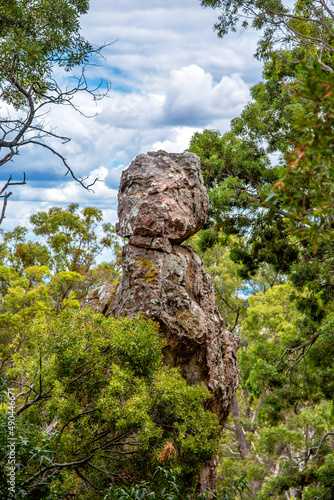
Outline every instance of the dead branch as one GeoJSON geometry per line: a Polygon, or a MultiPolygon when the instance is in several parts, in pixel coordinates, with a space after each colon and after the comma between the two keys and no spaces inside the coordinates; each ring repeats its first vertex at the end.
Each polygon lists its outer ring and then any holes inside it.
{"type": "Polygon", "coordinates": [[[5,184],[0,191],[0,198],[3,198],[3,202],[1,211],[0,220],[0,225],[1,225],[5,217],[6,208],[7,208],[8,199],[12,194],[12,192],[4,193],[4,192],[9,186],[18,185],[22,185],[26,184],[26,180],[25,173],[23,173],[23,181],[19,181],[13,182],[12,180],[12,176],[10,176],[8,180],[5,184]]]}
{"type": "Polygon", "coordinates": [[[310,448],[306,451],[305,456],[304,458],[299,461],[303,461],[307,462],[309,459],[311,460],[317,456],[320,450],[322,445],[326,438],[330,436],[334,436],[334,432],[328,432],[322,436],[318,445],[310,448]]]}
{"type": "Polygon", "coordinates": [[[276,368],[284,359],[285,355],[289,353],[289,356],[287,361],[288,363],[296,352],[301,351],[296,358],[292,360],[294,362],[289,367],[287,371],[288,372],[300,362],[307,354],[312,346],[316,341],[324,332],[324,327],[328,324],[329,320],[327,320],[325,324],[320,328],[318,332],[311,337],[311,339],[299,346],[293,348],[289,348],[285,349],[279,361],[275,365],[276,368]]]}
{"type": "MultiPolygon", "coordinates": [[[[109,81],[104,89],[102,80],[94,88],[90,88],[85,75],[85,68],[83,66],[80,77],[72,77],[76,83],[62,90],[55,80],[51,80],[45,87],[36,82],[28,88],[24,88],[12,69],[7,82],[20,93],[26,104],[20,107],[25,116],[11,119],[8,111],[6,117],[0,117],[0,151],[7,150],[0,160],[0,166],[12,160],[14,156],[18,154],[23,147],[32,144],[43,147],[59,158],[65,167],[65,176],[68,174],[86,190],[93,192],[92,188],[99,179],[95,178],[92,182],[86,183],[88,177],[81,177],[76,175],[63,155],[46,143],[47,139],[54,138],[58,139],[63,143],[69,142],[70,138],[59,135],[45,123],[44,118],[53,105],[68,105],[85,117],[89,117],[73,102],[75,95],[80,92],[88,93],[95,102],[107,96],[110,90],[109,81]],[[44,112],[46,107],[50,108],[44,112]]],[[[25,175],[24,180],[20,182],[12,182],[11,176],[0,193],[3,202],[0,218],[0,225],[5,216],[8,200],[12,192],[2,194],[8,186],[26,184],[25,175]]],[[[100,55],[101,51],[106,45],[92,51],[100,55]]]]}

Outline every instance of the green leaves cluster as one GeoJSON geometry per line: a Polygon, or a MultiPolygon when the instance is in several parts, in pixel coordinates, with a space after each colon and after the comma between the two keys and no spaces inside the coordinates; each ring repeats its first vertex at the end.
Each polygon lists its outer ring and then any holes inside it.
{"type": "MultiPolygon", "coordinates": [[[[32,216],[30,221],[33,226],[33,230],[40,240],[44,239],[44,244],[37,241],[26,240],[28,229],[18,226],[12,231],[2,231],[3,242],[0,246],[0,257],[3,265],[8,266],[19,275],[28,267],[39,266],[47,266],[51,273],[59,277],[63,273],[67,273],[67,276],[79,274],[83,279],[86,290],[94,284],[99,285],[103,279],[104,282],[117,281],[120,274],[120,259],[121,241],[116,234],[113,226],[109,223],[102,223],[102,211],[91,207],[86,207],[80,210],[78,204],[71,204],[65,209],[54,207],[45,212],[40,212],[32,216]],[[96,260],[103,252],[108,250],[113,265],[105,262],[100,265],[96,265],[96,260]]],[[[81,294],[84,295],[84,288],[81,294]]]]}
{"type": "MultiPolygon", "coordinates": [[[[182,496],[182,489],[179,482],[175,476],[172,469],[167,469],[159,466],[153,475],[149,483],[145,482],[127,487],[111,488],[103,500],[181,500],[182,496]]],[[[217,491],[203,492],[193,492],[191,495],[192,500],[227,500],[244,499],[243,495],[245,491],[249,490],[244,477],[235,480],[232,485],[221,488],[217,491]]]]}
{"type": "Polygon", "coordinates": [[[333,78],[331,74],[323,71],[319,63],[313,63],[312,68],[304,67],[300,70],[301,81],[294,85],[294,94],[292,99],[299,101],[299,112],[294,121],[294,126],[298,133],[299,138],[295,148],[287,156],[287,168],[282,173],[278,182],[274,184],[272,193],[269,198],[273,198],[287,208],[292,216],[287,219],[293,233],[304,239],[312,240],[316,251],[319,241],[328,241],[332,235],[333,193],[333,132],[332,128],[333,116],[333,78]]]}
{"type": "MultiPolygon", "coordinates": [[[[296,288],[290,283],[280,284],[281,275],[275,284],[271,275],[270,281],[264,281],[266,267],[263,274],[256,276],[258,290],[254,285],[255,278],[240,284],[250,292],[235,327],[241,338],[241,345],[238,357],[242,375],[239,392],[221,440],[220,467],[220,486],[231,488],[233,478],[244,474],[250,491],[244,491],[245,499],[266,499],[270,496],[278,500],[297,497],[309,499],[319,497],[331,499],[332,471],[331,467],[333,452],[333,390],[334,386],[333,355],[333,312],[328,313],[327,318],[322,320],[317,330],[313,330],[315,324],[299,309],[293,297],[296,288]]],[[[238,270],[236,266],[230,261],[231,277],[238,270]]]]}
{"type": "MultiPolygon", "coordinates": [[[[84,492],[87,486],[94,484],[97,492],[87,498],[100,498],[111,482],[117,484],[121,478],[125,483],[137,478],[146,478],[164,457],[163,450],[169,441],[175,451],[168,460],[176,467],[185,484],[190,485],[199,472],[202,464],[213,457],[216,452],[218,429],[218,419],[210,412],[203,409],[203,402],[211,396],[205,386],[189,387],[176,369],[168,368],[162,365],[162,349],[164,342],[158,333],[157,325],[140,317],[119,319],[109,318],[84,310],[80,313],[66,311],[57,317],[46,320],[41,315],[33,321],[17,354],[11,356],[10,367],[6,372],[6,384],[17,393],[17,435],[22,437],[17,452],[17,461],[20,465],[17,475],[19,488],[25,492],[26,498],[35,498],[43,493],[42,498],[62,498],[70,488],[79,498],[86,498],[84,492]]],[[[2,406],[2,432],[6,432],[5,422],[6,402],[2,406]]]]}
{"type": "Polygon", "coordinates": [[[75,66],[87,63],[93,48],[80,34],[79,17],[88,11],[89,4],[88,0],[55,0],[51,2],[46,0],[11,0],[2,3],[0,7],[0,83],[2,91],[2,99],[18,107],[25,103],[25,98],[17,87],[13,84],[16,80],[22,88],[28,89],[33,86],[35,99],[42,98],[44,93],[52,86],[52,71],[55,64],[69,70],[75,66]]]}

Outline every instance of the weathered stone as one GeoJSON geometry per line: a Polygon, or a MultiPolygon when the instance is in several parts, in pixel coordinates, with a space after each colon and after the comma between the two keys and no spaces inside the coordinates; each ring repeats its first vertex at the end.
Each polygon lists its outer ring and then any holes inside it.
{"type": "Polygon", "coordinates": [[[83,307],[90,307],[96,312],[104,314],[106,313],[115,296],[116,292],[116,286],[111,284],[106,284],[94,289],[86,298],[83,307]]]}
{"type": "Polygon", "coordinates": [[[174,154],[169,154],[163,151],[158,151],[138,156],[122,174],[119,195],[118,215],[120,220],[116,230],[123,237],[129,237],[137,235],[168,238],[174,243],[181,243],[199,230],[205,222],[208,208],[208,197],[203,183],[199,158],[192,153],[174,154]]]}
{"type": "MultiPolygon", "coordinates": [[[[178,244],[199,230],[206,219],[208,199],[200,171],[199,159],[193,154],[170,154],[161,151],[138,156],[122,175],[119,196],[119,223],[117,227],[118,234],[130,238],[129,244],[124,246],[122,253],[123,276],[116,290],[102,287],[88,296],[86,304],[108,315],[133,317],[141,311],[147,316],[158,321],[168,344],[164,351],[165,364],[180,367],[187,383],[197,385],[203,381],[214,396],[206,406],[218,415],[222,426],[227,418],[238,386],[239,372],[236,357],[238,339],[225,329],[216,304],[212,279],[205,271],[202,260],[191,247],[178,244]]],[[[214,460],[206,465],[201,476],[201,489],[214,488],[217,464],[214,460]]]]}
{"type": "Polygon", "coordinates": [[[172,245],[169,239],[164,237],[158,237],[156,238],[136,235],[129,238],[129,244],[132,245],[143,248],[150,248],[163,251],[163,252],[172,253],[172,245]]]}
{"type": "Polygon", "coordinates": [[[238,346],[236,337],[223,328],[223,324],[215,302],[212,279],[205,271],[201,259],[191,247],[187,246],[174,245],[172,253],[143,248],[127,244],[123,249],[122,257],[123,277],[114,296],[105,311],[106,315],[134,317],[140,310],[147,316],[158,321],[169,345],[165,350],[165,361],[172,366],[180,366],[184,376],[189,384],[198,384],[203,380],[215,396],[209,403],[212,410],[219,415],[222,423],[226,420],[238,383],[238,371],[235,356],[238,346]]]}

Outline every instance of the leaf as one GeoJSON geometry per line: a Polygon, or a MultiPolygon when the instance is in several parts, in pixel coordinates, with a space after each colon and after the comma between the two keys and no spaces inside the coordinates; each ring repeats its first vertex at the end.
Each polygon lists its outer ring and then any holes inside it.
{"type": "Polygon", "coordinates": [[[271,189],[274,190],[278,188],[278,187],[282,187],[283,189],[284,185],[284,182],[280,181],[277,181],[272,187],[271,189]]]}

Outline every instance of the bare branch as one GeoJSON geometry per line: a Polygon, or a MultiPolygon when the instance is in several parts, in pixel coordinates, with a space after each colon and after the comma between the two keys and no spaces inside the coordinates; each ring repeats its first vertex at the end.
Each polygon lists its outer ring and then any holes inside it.
{"type": "Polygon", "coordinates": [[[332,485],[329,489],[324,492],[325,493],[320,496],[315,497],[315,499],[313,500],[320,500],[326,497],[327,494],[334,489],[334,485],[332,485]]]}
{"type": "Polygon", "coordinates": [[[27,100],[29,108],[28,116],[22,127],[19,131],[15,138],[11,141],[6,141],[0,140],[0,149],[3,147],[11,149],[18,145],[20,140],[28,130],[33,121],[35,113],[35,108],[33,99],[31,93],[23,88],[15,78],[14,74],[11,75],[11,82],[27,100]]]}
{"type": "Polygon", "coordinates": [[[232,427],[225,423],[224,425],[224,429],[225,428],[229,430],[235,434],[236,434],[236,429],[232,427]]]}
{"type": "Polygon", "coordinates": [[[283,360],[285,355],[289,353],[288,361],[290,361],[294,354],[301,351],[296,358],[292,360],[294,362],[288,367],[288,372],[294,367],[305,357],[312,346],[316,341],[324,332],[324,327],[328,324],[329,320],[327,320],[325,324],[320,328],[318,332],[311,337],[311,339],[299,346],[292,348],[285,349],[280,359],[275,366],[276,368],[283,360]]]}
{"type": "MultiPolygon", "coordinates": [[[[0,152],[3,147],[7,151],[0,160],[0,166],[12,160],[15,155],[19,154],[20,149],[29,144],[41,146],[60,158],[66,169],[65,175],[69,175],[86,190],[93,192],[92,188],[99,179],[95,178],[92,182],[85,183],[89,177],[79,177],[74,172],[63,155],[44,141],[49,138],[55,138],[60,140],[64,143],[68,142],[70,138],[59,135],[43,121],[53,105],[68,105],[85,117],[89,117],[73,102],[75,95],[79,92],[84,92],[89,94],[95,102],[107,96],[110,90],[109,81],[104,89],[102,80],[94,88],[90,88],[86,78],[84,66],[79,77],[72,77],[75,83],[63,90],[59,86],[56,80],[49,80],[48,84],[44,86],[35,81],[28,89],[24,87],[15,74],[13,66],[7,83],[19,92],[25,102],[21,107],[21,111],[25,113],[21,118],[11,118],[8,109],[5,117],[0,117],[0,152]],[[48,111],[44,112],[48,105],[48,111]]],[[[26,184],[24,176],[24,182],[13,183],[10,178],[0,193],[0,197],[4,198],[0,218],[0,224],[4,220],[8,199],[13,192],[2,194],[9,185],[26,184]]],[[[101,50],[110,44],[106,44],[91,51],[92,54],[101,55],[101,50]]]]}
{"type": "Polygon", "coordinates": [[[12,194],[11,190],[9,193],[2,194],[7,188],[7,187],[15,185],[21,185],[26,184],[25,172],[23,181],[12,182],[12,176],[10,176],[8,180],[1,190],[0,191],[0,198],[4,199],[1,212],[0,219],[0,226],[3,221],[5,217],[6,208],[7,208],[8,199],[12,194]]]}
{"type": "Polygon", "coordinates": [[[41,142],[34,140],[30,140],[28,139],[25,143],[21,143],[24,144],[28,143],[31,144],[35,144],[43,147],[47,149],[60,158],[65,166],[67,170],[65,174],[65,176],[69,174],[70,174],[73,179],[80,184],[86,191],[95,192],[90,188],[96,184],[96,182],[101,181],[97,178],[95,178],[94,181],[89,184],[86,185],[85,182],[88,178],[88,176],[84,178],[78,178],[74,173],[74,172],[67,162],[63,155],[62,155],[50,146],[42,142],[41,142]]]}
{"type": "Polygon", "coordinates": [[[45,393],[47,394],[38,394],[38,396],[37,397],[21,406],[16,412],[16,416],[17,416],[25,410],[31,406],[43,400],[48,399],[52,396],[51,395],[50,393],[45,393]]]}
{"type": "Polygon", "coordinates": [[[306,453],[305,458],[302,459],[302,461],[309,461],[307,460],[311,457],[311,460],[317,456],[323,443],[327,437],[332,436],[334,436],[334,432],[327,432],[327,433],[323,435],[319,443],[319,445],[309,448],[306,453]],[[315,450],[315,454],[314,452],[315,450]]]}
{"type": "Polygon", "coordinates": [[[252,419],[252,423],[256,422],[256,421],[258,417],[259,412],[265,401],[266,397],[267,396],[265,392],[264,392],[261,397],[259,403],[255,412],[252,419]]]}
{"type": "MultiPolygon", "coordinates": [[[[278,12],[271,10],[273,9],[268,8],[269,13],[282,19],[285,18],[292,20],[298,20],[309,23],[319,24],[326,29],[326,30],[331,37],[334,37],[334,33],[329,26],[323,19],[317,18],[307,18],[293,14],[289,14],[286,12],[278,12]]],[[[323,41],[320,39],[314,38],[308,35],[306,35],[292,28],[291,24],[289,24],[285,21],[282,21],[287,29],[293,31],[297,36],[301,36],[304,38],[309,39],[313,41],[323,41]]],[[[278,24],[279,21],[272,21],[273,24],[278,24]]],[[[332,50],[333,52],[333,47],[329,46],[332,50]]]]}
{"type": "Polygon", "coordinates": [[[323,1],[325,0],[316,0],[326,11],[333,20],[334,20],[334,14],[332,10],[331,12],[331,9],[327,6],[326,2],[323,1]]]}

